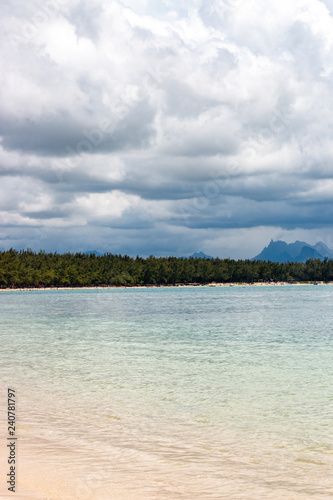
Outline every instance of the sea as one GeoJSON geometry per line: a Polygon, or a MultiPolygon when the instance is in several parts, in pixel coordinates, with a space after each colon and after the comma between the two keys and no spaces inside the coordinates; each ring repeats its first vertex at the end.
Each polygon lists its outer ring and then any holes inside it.
{"type": "Polygon", "coordinates": [[[333,286],[326,285],[251,286],[6,291],[0,292],[0,405],[1,411],[0,450],[0,498],[32,499],[163,500],[260,500],[333,499],[333,286]],[[7,401],[8,389],[15,391],[16,455],[15,494],[8,490],[8,449],[7,401]]]}

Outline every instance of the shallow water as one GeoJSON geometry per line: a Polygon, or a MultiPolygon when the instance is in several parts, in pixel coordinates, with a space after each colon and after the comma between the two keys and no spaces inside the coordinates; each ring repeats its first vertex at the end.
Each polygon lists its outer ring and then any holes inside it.
{"type": "MultiPolygon", "coordinates": [[[[18,492],[23,492],[22,498],[134,499],[282,499],[333,498],[332,416],[333,412],[332,286],[193,288],[5,292],[0,294],[0,351],[1,407],[5,408],[7,386],[16,389],[18,402],[18,492]]],[[[0,483],[2,498],[7,498],[4,472],[0,483]]],[[[8,471],[3,456],[1,471],[8,471]]],[[[1,437],[6,437],[6,427],[2,425],[1,437]]]]}

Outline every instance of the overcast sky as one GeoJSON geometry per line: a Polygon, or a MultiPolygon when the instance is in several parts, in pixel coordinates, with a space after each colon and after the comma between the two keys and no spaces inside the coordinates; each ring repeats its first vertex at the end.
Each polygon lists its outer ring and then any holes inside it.
{"type": "Polygon", "coordinates": [[[292,242],[299,238],[313,244],[320,239],[333,248],[333,0],[268,0],[20,0],[1,0],[0,11],[0,249],[28,247],[58,252],[95,250],[134,255],[187,255],[201,250],[215,257],[253,258],[272,238],[292,242]]]}

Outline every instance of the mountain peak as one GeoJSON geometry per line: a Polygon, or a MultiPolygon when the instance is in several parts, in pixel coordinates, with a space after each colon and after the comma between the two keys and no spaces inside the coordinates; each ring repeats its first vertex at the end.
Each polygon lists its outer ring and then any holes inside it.
{"type": "Polygon", "coordinates": [[[102,254],[95,250],[89,250],[91,251],[86,251],[85,253],[86,255],[90,255],[101,256],[102,254]]]}
{"type": "Polygon", "coordinates": [[[212,259],[214,258],[210,256],[200,251],[201,252],[196,252],[191,255],[190,257],[195,258],[201,258],[212,259]]]}

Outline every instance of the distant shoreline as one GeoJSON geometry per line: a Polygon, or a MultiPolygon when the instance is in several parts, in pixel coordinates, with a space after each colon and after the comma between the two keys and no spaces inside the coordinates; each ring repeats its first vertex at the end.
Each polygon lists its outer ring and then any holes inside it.
{"type": "Polygon", "coordinates": [[[258,287],[281,286],[308,286],[316,284],[319,285],[333,285],[333,281],[328,282],[320,281],[315,282],[265,282],[245,283],[247,282],[239,283],[234,282],[232,283],[210,283],[204,284],[196,283],[165,285],[118,285],[120,286],[99,285],[71,287],[72,286],[66,287],[57,286],[49,287],[28,287],[6,288],[0,289],[0,292],[13,292],[18,291],[22,292],[35,291],[54,291],[77,290],[85,290],[130,289],[164,288],[191,288],[204,287],[208,288],[245,287],[258,287]]]}

